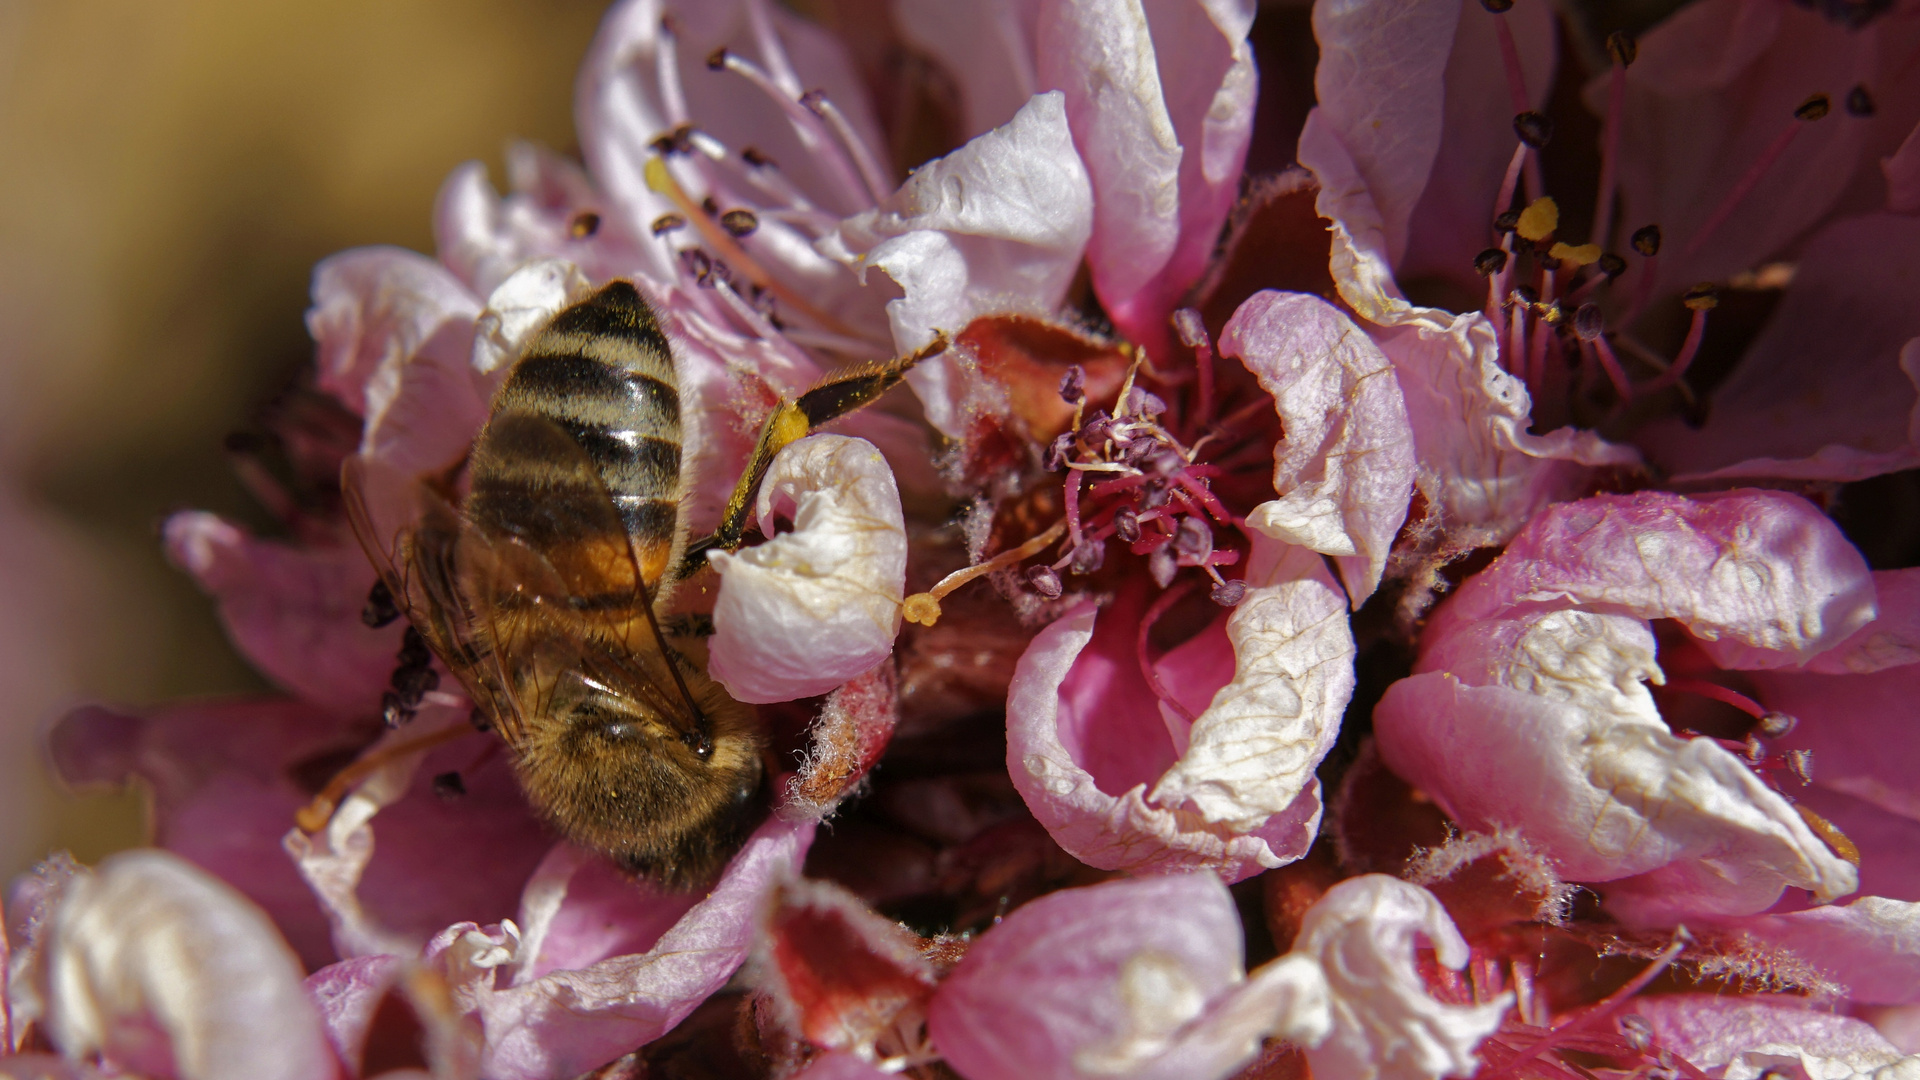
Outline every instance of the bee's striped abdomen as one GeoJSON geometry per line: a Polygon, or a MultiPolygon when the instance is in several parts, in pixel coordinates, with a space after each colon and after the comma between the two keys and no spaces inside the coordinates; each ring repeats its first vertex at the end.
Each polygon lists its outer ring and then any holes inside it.
{"type": "Polygon", "coordinates": [[[657,582],[668,564],[676,536],[681,457],[679,402],[669,345],[645,302],[631,284],[616,280],[586,300],[560,313],[519,358],[494,400],[491,417],[474,450],[469,516],[484,531],[514,535],[557,562],[563,549],[631,541],[647,582],[657,582]],[[615,529],[605,505],[610,494],[624,536],[606,535],[615,529]],[[556,427],[576,450],[556,455],[556,427]]]}

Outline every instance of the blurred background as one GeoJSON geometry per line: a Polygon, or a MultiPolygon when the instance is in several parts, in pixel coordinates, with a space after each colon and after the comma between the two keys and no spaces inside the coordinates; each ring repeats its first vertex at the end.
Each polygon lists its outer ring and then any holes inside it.
{"type": "Polygon", "coordinates": [[[312,264],[342,247],[385,242],[431,252],[430,208],[438,184],[461,161],[481,159],[503,185],[503,147],[517,137],[572,151],[572,78],[606,3],[598,0],[0,0],[0,882],[61,846],[85,862],[142,839],[140,797],[58,793],[44,774],[37,735],[48,721],[79,700],[135,705],[263,688],[226,645],[209,601],[162,557],[157,526],[171,510],[198,506],[251,522],[261,519],[227,465],[222,436],[243,429],[298,377],[312,350],[302,322],[312,264]]]}

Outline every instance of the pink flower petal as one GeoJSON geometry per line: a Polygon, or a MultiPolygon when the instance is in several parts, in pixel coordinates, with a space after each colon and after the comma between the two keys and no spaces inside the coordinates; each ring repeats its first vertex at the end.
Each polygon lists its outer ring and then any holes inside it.
{"type": "MultiPolygon", "coordinates": [[[[1054,92],[1034,97],[1003,125],[920,169],[880,207],[846,220],[822,247],[864,276],[868,267],[882,271],[904,290],[904,296],[887,304],[894,342],[903,353],[926,344],[937,329],[958,335],[978,314],[1016,309],[1051,316],[1077,271],[1094,223],[1093,190],[1073,140],[1066,97],[1054,92]]],[[[939,356],[922,363],[907,376],[936,427],[953,437],[962,434],[967,389],[951,357],[939,356]]]]}
{"type": "Polygon", "coordinates": [[[722,579],[716,605],[709,672],[736,700],[758,704],[818,695],[874,667],[890,654],[900,627],[907,545],[898,491],[884,457],[869,442],[838,435],[815,435],[783,449],[769,468],[759,492],[757,510],[761,531],[773,539],[736,553],[715,552],[709,557],[722,579]],[[792,510],[793,529],[775,536],[774,515],[780,507],[792,510]]]}
{"type": "Polygon", "coordinates": [[[1234,881],[1304,854],[1319,820],[1320,796],[1312,771],[1330,744],[1353,684],[1344,598],[1316,555],[1258,539],[1246,581],[1257,583],[1233,614],[1162,660],[1162,669],[1194,672],[1174,680],[1183,707],[1199,714],[1191,727],[1157,702],[1133,660],[1138,615],[1123,605],[1099,621],[1108,629],[1097,634],[1093,608],[1078,608],[1037,635],[1015,670],[1008,701],[1008,767],[1023,798],[1057,843],[1081,860],[1105,869],[1165,870],[1207,867],[1234,881]]]}
{"type": "Polygon", "coordinates": [[[1814,908],[1783,914],[1758,915],[1721,924],[1787,950],[1809,963],[1846,990],[1847,1000],[1859,1004],[1904,1004],[1920,1002],[1920,905],[1867,895],[1848,904],[1814,908]]]}
{"type": "Polygon", "coordinates": [[[1901,143],[1897,151],[1890,157],[1883,160],[1882,167],[1888,190],[1887,209],[1899,213],[1920,213],[1920,125],[1916,125],[1901,143]]]}
{"type": "Polygon", "coordinates": [[[405,962],[399,957],[382,955],[344,960],[323,968],[307,978],[305,986],[321,1015],[329,1041],[352,1075],[361,1074],[368,1036],[383,998],[403,973],[405,962]]]}
{"type": "Polygon", "coordinates": [[[1462,826],[1486,832],[1510,824],[1548,854],[1564,879],[1610,882],[1667,868],[1655,887],[1628,884],[1608,890],[1609,904],[1634,922],[1657,923],[1696,911],[1742,915],[1769,907],[1789,883],[1830,898],[1854,891],[1855,868],[1834,855],[1787,802],[1738,759],[1708,739],[1678,739],[1663,723],[1642,680],[1659,678],[1651,629],[1633,616],[1553,609],[1448,627],[1428,646],[1415,675],[1391,685],[1375,711],[1375,732],[1382,757],[1395,773],[1428,793],[1462,826]]]}
{"type": "Polygon", "coordinates": [[[1137,1079],[1150,1077],[1223,1078],[1258,1047],[1258,1031],[1208,1047],[1183,1038],[1190,1026],[1244,980],[1240,921],[1229,893],[1211,873],[1127,880],[1051,893],[1019,908],[977,940],[934,996],[928,1023],[938,1051],[968,1080],[1063,1080],[1092,1074],[1137,1079]]]}
{"type": "Polygon", "coordinates": [[[1714,1075],[1754,1077],[1769,1069],[1804,1070],[1801,1075],[1816,1078],[1841,1078],[1872,1075],[1888,1080],[1906,1077],[1919,1062],[1907,1059],[1867,1022],[1775,999],[1697,994],[1643,996],[1633,1003],[1634,1010],[1648,1023],[1658,1044],[1714,1075]]]}
{"type": "MultiPolygon", "coordinates": [[[[1457,550],[1502,543],[1542,506],[1577,494],[1589,481],[1594,467],[1636,467],[1640,457],[1632,448],[1606,443],[1593,433],[1565,427],[1542,437],[1529,433],[1531,402],[1524,384],[1501,368],[1495,329],[1479,311],[1461,315],[1410,305],[1393,279],[1388,260],[1388,233],[1373,194],[1326,116],[1319,108],[1310,114],[1300,140],[1299,159],[1318,179],[1317,212],[1333,221],[1332,273],[1342,298],[1373,327],[1375,342],[1395,367],[1420,462],[1428,464],[1432,478],[1423,488],[1447,535],[1445,547],[1457,550]]],[[[1419,108],[1402,102],[1393,108],[1419,108]]]]}
{"type": "Polygon", "coordinates": [[[97,1053],[132,1071],[223,1080],[332,1079],[337,1069],[317,1011],[304,990],[299,964],[264,913],[218,880],[165,852],[138,849],[108,858],[96,872],[80,874],[67,886],[55,910],[46,955],[46,984],[38,988],[46,1000],[48,1033],[65,1055],[83,1060],[97,1053]]]}
{"type": "Polygon", "coordinates": [[[1415,954],[1422,938],[1434,949],[1436,961],[1449,969],[1462,970],[1470,957],[1467,945],[1440,902],[1427,890],[1385,875],[1371,874],[1347,879],[1334,886],[1304,914],[1294,953],[1317,960],[1326,977],[1334,1021],[1327,1040],[1306,1046],[1308,1061],[1316,1075],[1328,1077],[1411,1077],[1472,1076],[1478,1063],[1472,1051],[1500,1025],[1513,1000],[1510,993],[1473,1007],[1449,1005],[1430,997],[1415,954]]]}
{"type": "Polygon", "coordinates": [[[1394,538],[1404,520],[1415,474],[1413,438],[1399,386],[1385,357],[1345,315],[1318,297],[1262,291],[1243,303],[1221,333],[1220,353],[1242,359],[1275,401],[1286,437],[1275,449],[1274,488],[1280,497],[1254,508],[1248,523],[1274,539],[1336,557],[1352,606],[1357,608],[1376,588],[1394,538]]]}
{"type": "Polygon", "coordinates": [[[831,1052],[814,1058],[804,1070],[794,1076],[793,1080],[886,1080],[898,1074],[884,1072],[856,1055],[839,1052],[831,1052]]]}
{"type": "Polygon", "coordinates": [[[402,628],[368,629],[359,616],[376,576],[361,548],[350,542],[296,547],[254,538],[238,527],[206,512],[186,511],[169,518],[164,530],[169,556],[217,600],[229,638],[253,666],[302,699],[345,714],[374,712],[394,668],[402,628]]]}
{"type": "Polygon", "coordinates": [[[829,695],[811,729],[810,743],[798,773],[785,786],[779,814],[819,821],[829,816],[843,801],[866,789],[868,775],[888,746],[899,719],[900,707],[893,662],[890,658],[838,687],[829,695]]]}
{"type": "Polygon", "coordinates": [[[1807,672],[1825,674],[1863,674],[1920,662],[1920,568],[1873,572],[1877,617],[1845,640],[1812,658],[1804,667],[1807,672]]]}
{"type": "Polygon", "coordinates": [[[1597,606],[1647,619],[1670,618],[1682,622],[1723,667],[1755,668],[1793,666],[1841,642],[1873,618],[1873,583],[1863,558],[1825,515],[1804,499],[1783,493],[1746,490],[1697,499],[1650,491],[1627,496],[1599,496],[1550,508],[1531,521],[1492,565],[1466,582],[1436,616],[1428,640],[1443,639],[1454,627],[1539,604],[1597,606]]]}
{"type": "Polygon", "coordinates": [[[1910,272],[1913,252],[1920,251],[1920,219],[1886,213],[1840,221],[1817,234],[1807,245],[1779,307],[1727,381],[1713,391],[1711,416],[1697,431],[1674,419],[1650,428],[1637,437],[1652,459],[1687,480],[1768,477],[1846,481],[1920,466],[1920,397],[1915,388],[1920,366],[1920,338],[1920,284],[1910,272]],[[1823,364],[1803,363],[1810,352],[1830,358],[1823,364]]]}
{"type": "Polygon", "coordinates": [[[477,1011],[485,1036],[481,1073],[499,1080],[538,1080],[555,1075],[571,1076],[596,1067],[667,1032],[728,980],[750,950],[756,914],[775,880],[795,872],[812,838],[813,826],[775,819],[760,826],[717,883],[644,953],[616,956],[580,969],[561,970],[502,989],[489,978],[475,978],[456,985],[455,996],[465,1010],[477,1011]]]}

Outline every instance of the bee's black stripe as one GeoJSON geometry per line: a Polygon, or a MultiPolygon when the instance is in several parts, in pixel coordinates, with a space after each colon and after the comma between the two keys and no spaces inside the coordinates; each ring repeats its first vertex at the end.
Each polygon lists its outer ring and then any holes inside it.
{"type": "Polygon", "coordinates": [[[603,407],[595,412],[623,409],[649,417],[656,431],[669,426],[676,431],[680,420],[678,395],[672,385],[652,375],[623,368],[577,353],[528,356],[518,362],[501,393],[501,406],[536,407],[536,403],[560,403],[587,397],[603,407]]]}
{"type": "Polygon", "coordinates": [[[616,281],[608,284],[592,297],[561,312],[548,327],[548,333],[578,334],[592,337],[603,336],[623,337],[645,349],[666,357],[671,355],[670,348],[651,311],[632,284],[624,281],[616,281]]]}

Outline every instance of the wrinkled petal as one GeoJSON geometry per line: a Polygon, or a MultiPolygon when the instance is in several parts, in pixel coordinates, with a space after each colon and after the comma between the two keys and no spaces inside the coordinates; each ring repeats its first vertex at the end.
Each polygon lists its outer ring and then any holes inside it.
{"type": "Polygon", "coordinates": [[[481,1073],[499,1080],[528,1080],[580,1074],[662,1035],[726,982],[749,953],[756,915],[774,881],[795,872],[811,840],[814,826],[775,819],[761,825],[730,864],[720,880],[644,953],[614,956],[583,968],[562,970],[504,988],[496,987],[489,970],[454,985],[455,998],[466,1010],[476,1012],[485,1034],[481,1073]]]}
{"type": "Polygon", "coordinates": [[[329,1040],[335,1051],[354,1075],[361,1074],[367,1040],[381,1002],[400,976],[406,963],[399,957],[382,955],[344,960],[326,967],[308,977],[305,984],[308,994],[319,1011],[329,1040]]]}
{"type": "Polygon", "coordinates": [[[941,1055],[970,1080],[1048,1080],[1091,1076],[1216,1080],[1251,1058],[1267,1030],[1285,1025],[1293,1035],[1322,1033],[1309,1014],[1325,1009],[1324,990],[1311,966],[1295,962],[1272,970],[1251,1000],[1241,965],[1241,926],[1231,896],[1216,877],[1205,873],[1127,880],[1050,894],[1020,907],[977,941],[935,995],[928,1020],[941,1055]],[[1221,1011],[1233,1015],[1234,1024],[1219,1024],[1221,1011]]]}
{"type": "Polygon", "coordinates": [[[1636,436],[1651,459],[1686,480],[1761,477],[1846,481],[1920,466],[1916,429],[1920,424],[1920,397],[1915,388],[1920,366],[1920,315],[1920,280],[1912,272],[1914,253],[1920,250],[1920,218],[1880,214],[1841,221],[1820,232],[1807,246],[1777,310],[1727,380],[1713,390],[1711,413],[1697,431],[1674,418],[1636,436]],[[1819,364],[1805,362],[1814,355],[1826,358],[1819,364]]]}
{"type": "MultiPolygon", "coordinates": [[[[937,330],[957,335],[979,314],[1012,310],[1048,316],[1060,302],[1078,267],[1093,226],[1093,194],[1086,169],[1075,150],[1064,96],[1053,92],[1035,97],[1004,125],[920,169],[880,207],[846,220],[822,247],[863,275],[876,267],[901,286],[904,296],[887,304],[895,344],[903,353],[924,346],[937,330]]],[[[929,421],[948,435],[960,435],[965,392],[951,358],[943,356],[926,360],[906,377],[927,408],[929,421]]]]}
{"type": "Polygon", "coordinates": [[[1299,158],[1321,184],[1315,208],[1333,223],[1332,271],[1341,296],[1361,317],[1376,326],[1375,341],[1394,366],[1424,472],[1421,483],[1455,549],[1502,543],[1541,506],[1574,495],[1587,483],[1594,467],[1637,467],[1640,456],[1631,448],[1607,443],[1592,433],[1565,427],[1543,436],[1529,433],[1531,401],[1524,383],[1501,368],[1495,329],[1479,311],[1460,315],[1409,304],[1392,277],[1387,258],[1387,235],[1374,196],[1320,108],[1310,114],[1300,140],[1299,158]]]}
{"type": "Polygon", "coordinates": [[[513,363],[531,341],[560,311],[588,297],[593,287],[575,264],[561,259],[542,259],[516,269],[489,294],[485,308],[477,318],[471,364],[477,372],[492,376],[513,363]]]}
{"type": "Polygon", "coordinates": [[[1827,906],[1781,914],[1752,916],[1723,924],[1768,943],[1791,951],[1845,989],[1848,1000],[1862,1004],[1903,1004],[1920,1002],[1920,904],[1867,895],[1844,905],[1827,906]]]}
{"type": "Polygon", "coordinates": [[[1770,1068],[1804,1071],[1809,1080],[1907,1080],[1920,1075],[1920,1059],[1906,1058],[1867,1022],[1774,999],[1690,994],[1642,997],[1633,1004],[1661,1045],[1696,1065],[1728,1080],[1753,1080],[1770,1068]]]}
{"type": "Polygon", "coordinates": [[[1394,538],[1404,520],[1416,473],[1412,435],[1394,371],[1370,339],[1337,309],[1316,297],[1265,291],[1245,301],[1221,333],[1220,352],[1242,359],[1274,400],[1286,435],[1275,449],[1274,489],[1281,497],[1255,507],[1247,522],[1271,538],[1336,557],[1352,606],[1357,609],[1376,588],[1394,538]]]}
{"type": "Polygon", "coordinates": [[[1133,637],[1139,615],[1115,611],[1096,642],[1096,615],[1091,606],[1076,609],[1037,636],[1017,665],[1008,699],[1008,768],[1024,800],[1058,844],[1081,860],[1105,869],[1162,870],[1208,867],[1232,881],[1303,855],[1317,826],[1321,803],[1313,770],[1331,743],[1353,684],[1345,600],[1317,555],[1258,539],[1246,580],[1255,585],[1229,618],[1163,658],[1158,668],[1183,675],[1167,679],[1185,709],[1198,715],[1192,726],[1156,700],[1133,659],[1133,637]]]}
{"type": "Polygon", "coordinates": [[[298,962],[264,914],[224,884],[173,855],[140,849],[111,857],[94,872],[72,880],[56,911],[46,959],[49,1035],[66,1055],[84,1059],[97,1052],[133,1070],[214,1080],[332,1079],[336,1067],[317,1012],[305,992],[298,962]]]}
{"type": "Polygon", "coordinates": [[[1767,908],[1790,883],[1828,899],[1854,891],[1857,871],[1827,848],[1790,804],[1743,763],[1709,739],[1679,739],[1663,723],[1644,682],[1660,680],[1650,626],[1632,616],[1561,610],[1465,624],[1428,646],[1415,675],[1391,685],[1375,711],[1375,730],[1383,760],[1401,777],[1425,791],[1466,828],[1488,831],[1510,824],[1547,852],[1566,879],[1609,882],[1681,864],[1643,890],[1630,884],[1607,892],[1615,912],[1636,922],[1657,923],[1699,910],[1742,915],[1767,908]]]}
{"type": "Polygon", "coordinates": [[[1437,614],[1427,640],[1442,638],[1456,625],[1503,615],[1534,604],[1596,606],[1648,619],[1680,620],[1722,667],[1761,668],[1794,666],[1846,639],[1874,617],[1873,581],[1862,557],[1828,517],[1804,499],[1784,493],[1746,490],[1696,498],[1649,491],[1627,496],[1600,496],[1554,507],[1537,516],[1487,569],[1471,578],[1437,614]]]}
{"type": "Polygon", "coordinates": [[[758,704],[818,695],[871,668],[889,655],[900,627],[907,547],[899,495],[885,458],[867,441],[834,435],[816,435],[781,450],[762,482],[756,507],[761,531],[774,539],[734,554],[715,552],[710,558],[722,581],[715,613],[709,672],[736,700],[758,704]],[[774,536],[775,510],[792,508],[792,530],[774,536]]]}
{"type": "Polygon", "coordinates": [[[576,235],[574,225],[584,212],[597,215],[604,200],[577,163],[524,141],[508,146],[506,163],[514,191],[504,198],[491,186],[484,164],[471,161],[455,169],[442,184],[433,212],[437,257],[479,296],[488,296],[525,263],[556,256],[582,266],[593,281],[629,276],[649,265],[642,244],[613,222],[603,221],[589,238],[576,235]]]}
{"type": "Polygon", "coordinates": [[[209,513],[189,510],[170,517],[163,530],[169,556],[217,600],[228,638],[253,666],[302,699],[346,713],[374,711],[395,666],[401,628],[368,629],[359,614],[376,576],[361,548],[348,543],[297,547],[256,539],[237,526],[209,513]]]}
{"type": "Polygon", "coordinates": [[[1371,874],[1348,879],[1333,887],[1305,913],[1294,952],[1317,960],[1328,983],[1334,1024],[1329,1039],[1306,1049],[1315,1075],[1363,1080],[1471,1076],[1478,1064],[1473,1052],[1482,1040],[1498,1028],[1513,999],[1510,993],[1476,1006],[1447,1005],[1430,997],[1415,961],[1420,938],[1431,945],[1440,964],[1459,971],[1469,960],[1468,946],[1437,899],[1424,889],[1385,875],[1371,874]]]}

